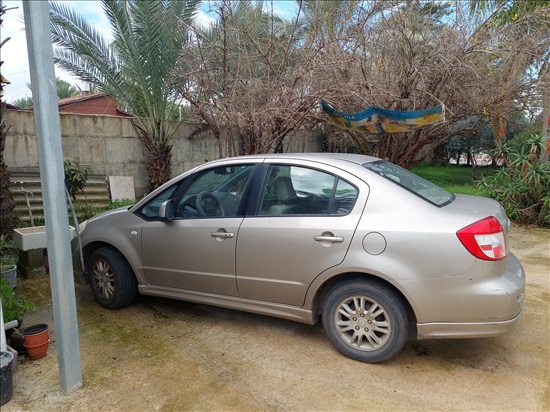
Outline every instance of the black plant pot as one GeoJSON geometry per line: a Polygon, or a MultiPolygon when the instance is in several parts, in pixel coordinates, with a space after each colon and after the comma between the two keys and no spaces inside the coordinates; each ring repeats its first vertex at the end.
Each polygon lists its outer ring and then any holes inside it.
{"type": "Polygon", "coordinates": [[[23,329],[23,334],[24,336],[37,334],[43,332],[48,329],[48,325],[46,324],[36,324],[23,329]]]}

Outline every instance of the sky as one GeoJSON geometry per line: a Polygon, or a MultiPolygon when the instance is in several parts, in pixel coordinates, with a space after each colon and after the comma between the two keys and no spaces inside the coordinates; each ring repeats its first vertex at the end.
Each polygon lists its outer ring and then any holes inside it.
{"type": "MultiPolygon", "coordinates": [[[[1,0],[6,8],[16,7],[19,9],[7,11],[4,15],[1,30],[1,39],[11,38],[0,50],[1,54],[0,59],[5,62],[1,66],[2,75],[12,83],[4,86],[5,102],[12,103],[14,99],[31,96],[31,92],[27,85],[30,81],[30,72],[29,68],[24,23],[22,0],[1,0]]],[[[98,0],[64,0],[60,2],[66,3],[85,16],[87,20],[97,28],[109,36],[109,24],[98,0]]],[[[283,16],[289,16],[295,6],[295,0],[274,0],[274,6],[275,12],[283,16]]],[[[76,84],[86,91],[86,86],[76,78],[58,68],[55,69],[56,76],[72,84],[76,84]]],[[[196,18],[205,24],[213,18],[207,14],[208,7],[206,3],[196,18]]],[[[44,0],[29,0],[33,1],[46,1],[44,0]]]]}

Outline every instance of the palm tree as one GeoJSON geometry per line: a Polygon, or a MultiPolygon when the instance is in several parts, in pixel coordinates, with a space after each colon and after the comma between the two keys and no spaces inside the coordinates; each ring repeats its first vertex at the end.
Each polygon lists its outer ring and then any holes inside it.
{"type": "Polygon", "coordinates": [[[110,45],[98,31],[78,13],[61,3],[50,2],[50,13],[53,43],[59,47],[54,50],[54,58],[57,65],[100,91],[114,96],[122,107],[136,116],[133,121],[148,154],[148,189],[153,190],[171,178],[172,137],[180,123],[171,121],[180,102],[176,90],[177,83],[172,74],[180,51],[190,40],[188,29],[201,0],[174,0],[152,1],[120,0],[101,0],[102,7],[109,21],[113,37],[110,45]]]}
{"type": "MultiPolygon", "coordinates": [[[[82,92],[81,88],[77,85],[73,85],[68,82],[61,79],[58,76],[56,79],[56,87],[57,95],[58,99],[62,99],[74,96],[80,95],[82,92]]],[[[13,100],[13,104],[21,108],[25,108],[33,106],[33,102],[32,97],[26,96],[13,100]]],[[[31,84],[27,82],[27,87],[31,90],[31,84]]]]}
{"type": "Polygon", "coordinates": [[[59,78],[56,78],[56,88],[58,99],[62,99],[71,97],[76,96],[82,94],[81,88],[77,85],[73,85],[68,82],[63,80],[59,78]]]}
{"type": "Polygon", "coordinates": [[[33,100],[31,99],[33,98],[26,95],[24,97],[18,98],[13,100],[13,105],[14,105],[20,108],[27,108],[32,106],[33,104],[33,100]]]}

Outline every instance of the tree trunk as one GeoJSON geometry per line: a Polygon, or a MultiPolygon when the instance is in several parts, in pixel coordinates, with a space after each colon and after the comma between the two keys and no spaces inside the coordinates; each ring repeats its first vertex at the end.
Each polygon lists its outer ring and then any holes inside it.
{"type": "Polygon", "coordinates": [[[154,131],[148,130],[144,128],[134,120],[132,123],[140,138],[146,150],[147,165],[146,169],[148,176],[148,189],[149,193],[162,185],[171,179],[171,168],[172,146],[166,130],[161,124],[157,124],[154,131]]]}
{"type": "Polygon", "coordinates": [[[505,113],[499,108],[495,108],[492,119],[493,135],[497,149],[501,149],[503,147],[505,134],[506,134],[506,122],[505,113]]]}
{"type": "Polygon", "coordinates": [[[148,175],[148,188],[149,192],[154,190],[166,182],[171,179],[171,167],[172,145],[168,143],[162,143],[157,146],[151,147],[148,151],[147,156],[148,160],[148,164],[146,168],[148,175]]]}

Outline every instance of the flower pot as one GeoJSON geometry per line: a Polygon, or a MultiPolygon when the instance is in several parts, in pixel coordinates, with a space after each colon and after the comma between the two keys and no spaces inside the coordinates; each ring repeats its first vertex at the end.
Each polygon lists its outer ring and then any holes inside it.
{"type": "Polygon", "coordinates": [[[9,285],[13,288],[15,288],[17,284],[17,267],[14,263],[9,265],[0,265],[0,275],[6,279],[9,285]]]}
{"type": "Polygon", "coordinates": [[[38,325],[33,325],[24,329],[23,331],[24,341],[24,346],[34,347],[43,343],[49,341],[49,332],[47,324],[36,324],[38,325]]]}
{"type": "Polygon", "coordinates": [[[29,345],[25,343],[23,345],[26,349],[30,357],[34,360],[41,358],[45,356],[47,352],[50,340],[49,338],[47,341],[33,346],[29,345]]]}
{"type": "Polygon", "coordinates": [[[4,405],[6,403],[12,398],[13,388],[13,373],[14,355],[10,352],[0,352],[0,405],[4,405]]]}

